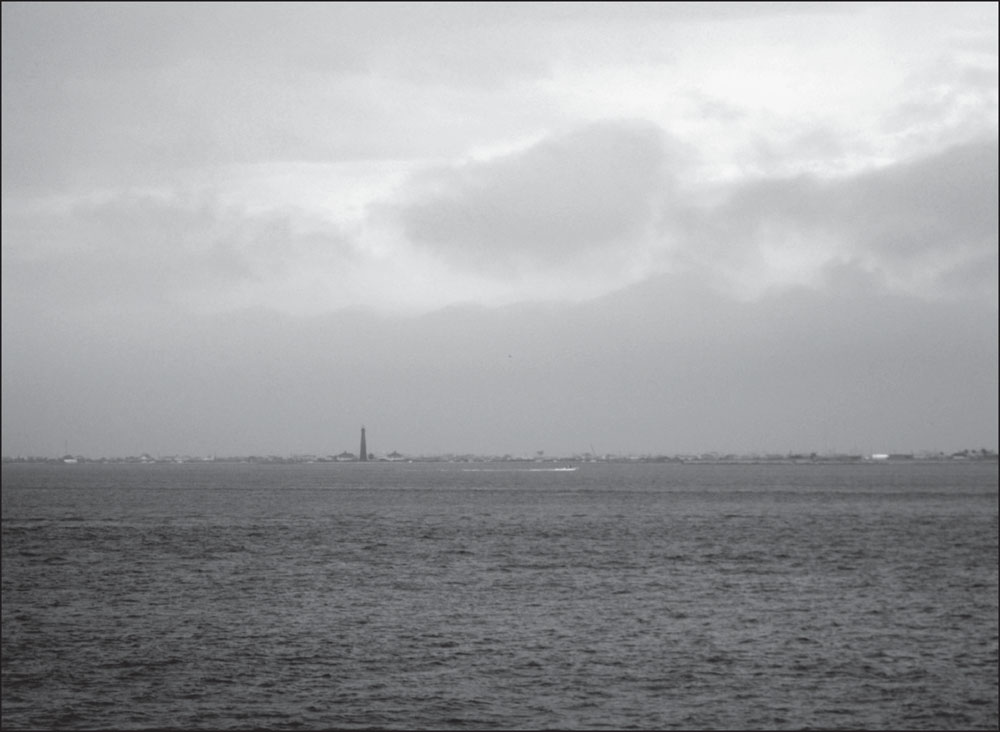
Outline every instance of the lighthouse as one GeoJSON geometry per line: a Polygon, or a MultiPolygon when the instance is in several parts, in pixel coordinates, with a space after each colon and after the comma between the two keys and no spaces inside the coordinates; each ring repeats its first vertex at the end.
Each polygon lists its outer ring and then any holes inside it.
{"type": "Polygon", "coordinates": [[[363,462],[368,460],[368,454],[366,444],[366,440],[365,429],[363,426],[361,429],[360,448],[360,452],[359,459],[363,462]]]}

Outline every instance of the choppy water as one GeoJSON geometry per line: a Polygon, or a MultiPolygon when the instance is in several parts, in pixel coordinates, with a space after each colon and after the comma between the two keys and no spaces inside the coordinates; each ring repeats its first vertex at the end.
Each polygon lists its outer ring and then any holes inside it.
{"type": "Polygon", "coordinates": [[[996,729],[998,721],[998,543],[997,464],[931,464],[718,466],[584,464],[575,472],[510,471],[503,465],[400,464],[68,466],[3,466],[2,725],[13,728],[529,728],[859,728],[996,729]]]}

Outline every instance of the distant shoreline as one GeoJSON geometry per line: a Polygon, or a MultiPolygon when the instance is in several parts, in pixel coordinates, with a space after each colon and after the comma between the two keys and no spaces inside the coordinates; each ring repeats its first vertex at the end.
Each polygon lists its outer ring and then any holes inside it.
{"type": "Polygon", "coordinates": [[[359,461],[356,457],[300,455],[287,456],[267,455],[212,457],[171,456],[106,457],[94,458],[78,455],[66,455],[59,457],[2,457],[2,464],[172,464],[227,463],[263,464],[360,463],[462,463],[598,464],[605,463],[742,464],[819,464],[929,462],[998,462],[997,451],[978,449],[947,453],[901,453],[872,455],[799,453],[758,455],[754,454],[737,455],[733,454],[704,453],[699,455],[606,455],[602,456],[578,455],[559,457],[513,457],[509,455],[497,456],[463,454],[459,455],[405,456],[393,453],[391,457],[377,455],[366,461],[359,461]]]}

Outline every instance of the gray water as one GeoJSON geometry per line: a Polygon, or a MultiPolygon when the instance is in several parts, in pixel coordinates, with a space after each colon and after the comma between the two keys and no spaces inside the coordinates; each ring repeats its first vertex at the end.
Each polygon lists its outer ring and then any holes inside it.
{"type": "Polygon", "coordinates": [[[118,465],[3,465],[2,724],[4,728],[271,728],[545,728],[996,729],[998,721],[998,540],[997,463],[848,464],[844,465],[677,465],[582,464],[575,472],[510,469],[510,464],[118,465]]]}

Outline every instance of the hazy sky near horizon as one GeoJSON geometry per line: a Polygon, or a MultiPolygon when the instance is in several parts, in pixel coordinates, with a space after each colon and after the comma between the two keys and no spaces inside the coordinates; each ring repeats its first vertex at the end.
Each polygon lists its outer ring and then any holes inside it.
{"type": "Polygon", "coordinates": [[[998,20],[996,3],[2,3],[2,454],[330,454],[355,449],[361,424],[375,453],[481,453],[885,451],[998,447],[998,20]]]}

